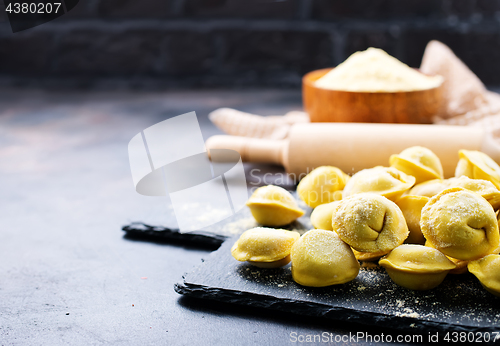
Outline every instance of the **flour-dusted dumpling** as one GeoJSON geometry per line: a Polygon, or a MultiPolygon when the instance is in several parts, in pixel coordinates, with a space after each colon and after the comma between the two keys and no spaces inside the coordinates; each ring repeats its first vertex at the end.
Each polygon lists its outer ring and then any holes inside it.
{"type": "Polygon", "coordinates": [[[489,254],[499,246],[499,231],[496,216],[492,206],[481,196],[471,191],[457,187],[447,189],[430,199],[422,210],[421,221],[421,230],[427,241],[426,245],[436,248],[448,256],[462,260],[474,260],[489,254]]]}
{"type": "Polygon", "coordinates": [[[332,230],[332,217],[335,210],[339,203],[339,201],[336,201],[320,205],[315,208],[311,214],[310,219],[313,227],[317,229],[332,230]]]}
{"type": "Polygon", "coordinates": [[[478,278],[480,282],[486,290],[496,296],[500,296],[500,255],[495,254],[491,254],[484,257],[478,260],[473,261],[469,262],[468,266],[468,270],[478,278]]]}
{"type": "Polygon", "coordinates": [[[352,249],[353,252],[355,256],[358,261],[369,262],[375,261],[379,259],[388,253],[387,251],[383,252],[372,253],[370,252],[361,252],[354,249],[352,249]]]}
{"type": "Polygon", "coordinates": [[[250,209],[252,214],[257,222],[266,226],[280,226],[287,225],[303,215],[304,215],[304,211],[300,209],[290,192],[280,187],[272,185],[268,185],[256,189],[246,204],[250,209]]]}
{"type": "Polygon", "coordinates": [[[410,244],[405,244],[396,248],[378,262],[383,267],[384,267],[391,278],[397,285],[414,290],[426,290],[431,289],[437,286],[442,282],[449,271],[455,268],[455,264],[448,259],[444,254],[435,249],[420,245],[410,244]]]}
{"type": "Polygon", "coordinates": [[[487,200],[493,207],[496,211],[500,206],[500,190],[494,186],[494,184],[489,181],[480,179],[472,179],[466,176],[462,176],[457,178],[451,178],[446,181],[449,187],[461,187],[466,189],[477,193],[487,200]]]}
{"type": "Polygon", "coordinates": [[[461,187],[477,193],[489,201],[496,211],[500,206],[500,191],[490,181],[479,179],[472,179],[466,176],[462,176],[443,180],[438,179],[425,182],[414,186],[408,193],[408,195],[432,197],[444,190],[453,187],[461,187]]]}
{"type": "Polygon", "coordinates": [[[234,258],[239,261],[247,261],[253,265],[264,268],[273,268],[280,267],[289,263],[291,249],[294,243],[299,239],[300,235],[298,232],[271,228],[257,227],[244,232],[232,247],[231,252],[234,258]]]}
{"type": "Polygon", "coordinates": [[[413,186],[415,182],[415,178],[404,173],[392,167],[386,167],[378,166],[374,168],[362,170],[353,175],[346,185],[343,192],[343,198],[345,198],[359,193],[372,192],[383,196],[394,201],[398,199],[402,194],[413,186]]]}
{"type": "MultiPolygon", "coordinates": [[[[450,271],[449,274],[462,274],[468,272],[468,264],[472,261],[462,260],[456,259],[451,257],[447,257],[456,265],[456,268],[450,271]]],[[[497,256],[500,252],[500,246],[491,252],[491,254],[496,254],[497,256]]]]}
{"type": "Polygon", "coordinates": [[[426,181],[436,179],[443,179],[443,169],[439,158],[429,149],[419,146],[415,146],[403,150],[400,154],[390,156],[390,166],[395,168],[407,174],[416,177],[416,184],[426,181]]]}
{"type": "Polygon", "coordinates": [[[463,175],[473,179],[481,179],[490,181],[500,190],[500,166],[486,154],[480,151],[460,150],[459,155],[460,159],[455,172],[455,176],[459,177],[463,175]]]}
{"type": "Polygon", "coordinates": [[[292,268],[291,267],[293,280],[302,286],[320,287],[346,283],[354,279],[358,275],[360,266],[351,249],[346,243],[341,240],[335,232],[325,230],[315,229],[307,232],[296,242],[292,248],[291,254],[292,268]]]}
{"type": "Polygon", "coordinates": [[[456,268],[449,271],[449,274],[463,274],[467,272],[467,268],[469,261],[456,259],[451,257],[447,256],[449,260],[455,264],[456,266],[456,268]]]}
{"type": "Polygon", "coordinates": [[[333,194],[334,201],[338,201],[342,199],[343,197],[343,190],[338,190],[337,192],[336,190],[333,194]]]}
{"type": "Polygon", "coordinates": [[[338,168],[331,166],[322,166],[313,170],[300,181],[297,188],[297,195],[309,206],[314,208],[322,204],[331,202],[336,200],[335,192],[343,190],[346,184],[349,179],[348,175],[338,168]]]}
{"type": "Polygon", "coordinates": [[[363,252],[373,252],[371,253],[387,252],[402,244],[407,237],[409,232],[403,213],[395,203],[384,197],[373,193],[360,193],[341,200],[333,215],[332,224],[333,230],[338,233],[341,239],[358,251],[363,252]]]}
{"type": "Polygon", "coordinates": [[[417,184],[408,191],[407,195],[418,196],[432,197],[436,195],[440,192],[447,188],[448,188],[448,184],[447,180],[439,179],[430,180],[419,184],[417,184]]]}
{"type": "Polygon", "coordinates": [[[425,239],[421,232],[420,225],[421,213],[422,209],[426,204],[429,200],[429,198],[424,196],[404,196],[396,201],[404,216],[409,230],[409,235],[405,242],[411,244],[425,244],[425,239]]]}

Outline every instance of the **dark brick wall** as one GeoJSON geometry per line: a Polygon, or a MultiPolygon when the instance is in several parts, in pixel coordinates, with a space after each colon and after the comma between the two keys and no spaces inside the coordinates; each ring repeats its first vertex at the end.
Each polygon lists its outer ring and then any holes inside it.
{"type": "Polygon", "coordinates": [[[456,53],[489,86],[500,86],[500,0],[236,0],[81,0],[74,10],[50,23],[20,33],[12,34],[4,15],[0,13],[0,84],[84,86],[106,85],[111,86],[146,87],[267,86],[299,86],[302,75],[313,69],[335,66],[354,52],[372,46],[379,47],[412,66],[419,66],[425,44],[432,39],[438,39],[449,45],[456,53]]]}

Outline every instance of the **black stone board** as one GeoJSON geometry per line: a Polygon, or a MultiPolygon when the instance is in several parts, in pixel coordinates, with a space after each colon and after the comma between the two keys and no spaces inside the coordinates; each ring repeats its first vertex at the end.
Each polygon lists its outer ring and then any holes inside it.
{"type": "Polygon", "coordinates": [[[414,291],[402,288],[393,283],[383,268],[374,265],[367,267],[363,265],[357,278],[346,284],[321,288],[309,288],[298,285],[292,280],[290,265],[277,269],[262,269],[235,260],[230,253],[230,248],[237,238],[233,237],[229,239],[192,272],[183,276],[183,281],[175,285],[176,292],[188,296],[281,311],[287,313],[319,317],[334,320],[339,320],[412,332],[490,332],[492,341],[500,330],[500,299],[485,291],[477,280],[472,274],[448,275],[443,283],[435,289],[426,291],[414,291]]]}
{"type": "Polygon", "coordinates": [[[217,249],[228,237],[221,235],[203,231],[197,231],[185,233],[181,233],[179,229],[160,226],[153,226],[140,222],[134,222],[121,228],[126,233],[125,237],[128,239],[157,242],[174,243],[185,243],[213,249],[217,249]]]}
{"type": "MultiPolygon", "coordinates": [[[[192,245],[209,249],[216,249],[227,239],[233,236],[238,236],[245,231],[251,228],[262,226],[257,223],[252,216],[248,208],[244,208],[229,218],[202,229],[190,232],[183,233],[175,226],[169,226],[176,224],[174,212],[166,213],[167,219],[166,224],[156,224],[152,222],[142,221],[132,222],[122,227],[126,238],[136,240],[160,243],[192,245]]],[[[303,216],[290,224],[280,227],[284,229],[293,230],[303,233],[312,228],[309,217],[312,210],[296,197],[296,193],[292,191],[300,207],[306,212],[303,216]]]]}

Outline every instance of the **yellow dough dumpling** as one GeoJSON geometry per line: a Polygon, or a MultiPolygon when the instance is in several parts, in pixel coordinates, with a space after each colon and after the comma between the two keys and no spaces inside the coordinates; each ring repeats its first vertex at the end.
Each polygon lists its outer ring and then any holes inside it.
{"type": "Polygon", "coordinates": [[[409,244],[405,244],[396,248],[379,261],[379,265],[385,268],[388,274],[397,285],[414,290],[426,290],[431,289],[437,286],[442,282],[449,271],[455,268],[455,264],[448,259],[444,254],[435,249],[420,245],[409,244]]]}
{"type": "Polygon", "coordinates": [[[378,260],[381,257],[387,254],[389,252],[379,252],[375,253],[365,252],[361,252],[354,249],[352,249],[353,252],[357,260],[360,261],[369,262],[378,260]]]}
{"type": "Polygon", "coordinates": [[[246,204],[250,209],[253,216],[258,223],[267,226],[280,226],[287,225],[303,215],[304,215],[304,211],[300,209],[290,192],[280,187],[272,185],[268,185],[256,189],[249,199],[246,204]]]}
{"type": "Polygon", "coordinates": [[[395,168],[411,176],[415,176],[417,184],[426,181],[436,179],[443,179],[443,169],[439,158],[429,149],[419,146],[414,146],[404,150],[398,155],[392,155],[390,158],[390,166],[395,168]]]}
{"type": "Polygon", "coordinates": [[[407,195],[415,196],[419,196],[432,197],[436,195],[445,189],[448,188],[448,184],[447,180],[437,179],[433,179],[435,180],[431,180],[421,183],[417,184],[412,188],[408,191],[407,195]]]}
{"type": "Polygon", "coordinates": [[[491,205],[481,196],[471,191],[458,187],[445,190],[430,199],[422,210],[421,221],[421,230],[427,241],[426,245],[438,249],[446,255],[461,260],[474,260],[489,254],[499,246],[499,233],[498,224],[495,213],[491,205]]]}
{"type": "Polygon", "coordinates": [[[455,264],[456,266],[456,268],[449,271],[449,274],[463,274],[467,272],[467,268],[469,261],[466,261],[457,259],[447,256],[449,260],[455,264]]]}
{"type": "Polygon", "coordinates": [[[297,193],[302,200],[310,207],[314,208],[322,204],[331,202],[336,200],[335,192],[343,190],[347,181],[349,180],[349,176],[338,168],[331,166],[321,166],[312,171],[301,180],[297,187],[297,193]]]}
{"type": "Polygon", "coordinates": [[[359,272],[360,266],[351,249],[346,243],[341,240],[335,232],[325,230],[315,229],[307,232],[293,245],[291,253],[292,268],[291,266],[293,280],[302,286],[321,287],[345,283],[355,279],[359,272]]]}
{"type": "Polygon", "coordinates": [[[298,232],[271,228],[257,227],[244,232],[233,246],[231,252],[234,258],[239,261],[247,261],[254,266],[265,268],[274,268],[284,266],[290,262],[290,254],[293,244],[299,239],[300,235],[298,232]]]}
{"type": "Polygon", "coordinates": [[[339,203],[339,201],[335,201],[329,203],[323,204],[316,207],[311,214],[310,219],[312,224],[314,228],[319,229],[329,230],[333,230],[332,225],[332,217],[335,210],[339,203]]]}
{"type": "Polygon", "coordinates": [[[374,253],[387,252],[402,244],[407,237],[409,232],[403,213],[395,203],[384,197],[373,193],[363,193],[354,195],[340,201],[332,220],[332,225],[333,229],[340,237],[344,241],[354,249],[361,252],[370,252],[374,253]]]}
{"type": "Polygon", "coordinates": [[[413,186],[415,182],[415,177],[406,174],[392,167],[386,167],[378,166],[374,168],[362,170],[353,175],[346,185],[343,192],[343,198],[359,193],[372,192],[383,196],[393,201],[397,200],[402,194],[413,186]]]}
{"type": "Polygon", "coordinates": [[[404,196],[396,201],[404,216],[409,230],[409,235],[405,242],[411,244],[425,244],[425,239],[422,233],[420,228],[421,210],[426,204],[429,200],[429,198],[424,196],[404,196]]]}
{"type": "Polygon", "coordinates": [[[495,254],[491,254],[484,257],[478,260],[473,261],[469,262],[468,266],[468,270],[478,278],[480,282],[487,291],[496,296],[500,297],[500,255],[495,254]]]}
{"type": "MultiPolygon", "coordinates": [[[[456,266],[456,268],[450,271],[449,274],[463,274],[467,272],[468,272],[468,264],[472,261],[461,260],[450,257],[448,257],[456,266]]],[[[499,254],[500,252],[500,246],[491,252],[493,254],[499,254]]]]}
{"type": "Polygon", "coordinates": [[[500,189],[500,166],[485,153],[478,151],[460,150],[459,155],[460,159],[456,168],[455,175],[457,177],[464,175],[473,179],[481,179],[490,181],[494,184],[496,188],[500,189]]]}
{"type": "Polygon", "coordinates": [[[493,207],[496,211],[500,206],[500,190],[493,185],[490,181],[479,179],[472,179],[466,176],[462,176],[457,178],[451,178],[447,180],[448,187],[461,187],[466,189],[477,193],[487,200],[493,207]]]}
{"type": "Polygon", "coordinates": [[[496,211],[500,206],[500,191],[490,181],[479,179],[472,179],[466,176],[462,176],[457,178],[458,177],[442,180],[438,180],[438,179],[425,182],[414,186],[408,193],[407,195],[432,197],[444,190],[448,188],[457,187],[461,187],[477,193],[490,202],[496,211]]]}

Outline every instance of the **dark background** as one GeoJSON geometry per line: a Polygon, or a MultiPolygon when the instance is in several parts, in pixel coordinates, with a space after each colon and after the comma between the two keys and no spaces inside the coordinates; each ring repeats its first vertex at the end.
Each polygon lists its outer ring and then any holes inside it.
{"type": "Polygon", "coordinates": [[[438,39],[450,46],[463,61],[489,86],[500,86],[500,0],[281,0],[82,0],[71,12],[47,24],[14,35],[6,21],[2,3],[0,18],[0,85],[26,85],[50,87],[122,87],[131,88],[241,86],[299,87],[302,75],[313,69],[333,66],[341,62],[353,52],[372,46],[379,47],[411,66],[419,66],[424,48],[429,40],[438,39]]]}

